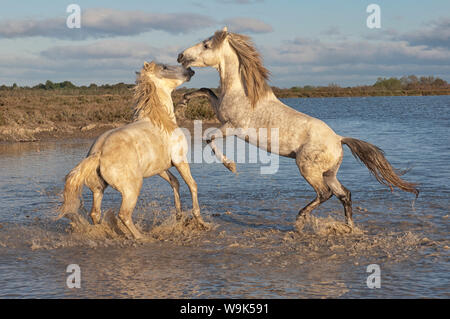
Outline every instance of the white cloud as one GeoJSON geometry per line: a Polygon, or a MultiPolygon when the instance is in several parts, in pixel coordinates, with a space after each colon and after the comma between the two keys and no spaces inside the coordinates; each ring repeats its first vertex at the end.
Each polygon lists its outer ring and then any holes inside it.
{"type": "Polygon", "coordinates": [[[272,27],[259,19],[240,17],[227,19],[222,22],[217,21],[209,16],[193,13],[150,13],[135,11],[125,11],[103,8],[91,8],[82,11],[81,22],[81,28],[77,29],[68,29],[65,18],[32,19],[14,20],[7,20],[0,23],[0,38],[12,38],[33,37],[38,36],[61,39],[79,40],[104,38],[122,36],[131,36],[153,31],[164,31],[173,34],[183,34],[208,27],[226,24],[235,32],[250,33],[265,33],[273,31],[272,27]]]}
{"type": "Polygon", "coordinates": [[[0,37],[9,38],[13,38],[39,36],[63,39],[68,39],[81,40],[89,38],[101,38],[108,37],[137,35],[146,32],[157,30],[164,31],[175,34],[186,33],[199,29],[211,26],[215,24],[214,20],[207,16],[193,13],[172,13],[168,14],[156,13],[148,13],[136,11],[124,11],[102,8],[82,10],[81,25],[81,29],[68,29],[65,18],[14,20],[4,21],[0,23],[0,37]]]}
{"type": "MultiPolygon", "coordinates": [[[[299,85],[326,85],[333,82],[343,85],[372,84],[378,76],[399,76],[411,74],[440,76],[446,80],[450,80],[450,49],[441,36],[428,32],[437,26],[433,21],[425,29],[406,34],[390,31],[384,38],[372,39],[349,40],[341,37],[342,32],[337,32],[335,36],[320,39],[313,38],[297,37],[278,45],[268,46],[263,43],[256,43],[264,58],[265,64],[273,74],[271,84],[281,87],[299,85]]],[[[162,62],[175,64],[177,55],[187,43],[159,48],[149,45],[141,41],[127,41],[115,39],[103,39],[92,42],[87,41],[51,47],[35,54],[24,52],[15,55],[0,53],[0,82],[7,83],[16,82],[20,83],[43,82],[47,79],[54,81],[70,80],[79,84],[129,82],[134,82],[134,71],[138,70],[144,61],[156,60],[162,62]]],[[[105,27],[109,24],[107,17],[113,18],[107,11],[106,16],[91,18],[90,25],[92,34],[119,34],[119,29],[126,33],[144,29],[138,19],[132,24],[127,17],[114,19],[114,26],[105,27]]],[[[230,30],[246,33],[269,32],[270,26],[259,20],[243,18],[229,19],[235,22],[234,26],[247,29],[233,30],[230,23],[230,30]]],[[[197,74],[187,86],[214,87],[218,85],[216,71],[211,69],[197,69],[197,74]]],[[[28,27],[17,26],[13,29],[23,34],[28,27]]],[[[439,21],[441,30],[447,24],[439,21]]],[[[32,32],[40,32],[38,28],[32,32]]]]}
{"type": "Polygon", "coordinates": [[[450,18],[442,18],[430,22],[425,25],[424,28],[403,34],[398,35],[396,38],[400,40],[404,40],[413,45],[425,45],[431,47],[443,47],[450,48],[450,18]]]}
{"type": "Polygon", "coordinates": [[[282,46],[266,48],[265,53],[267,61],[278,65],[295,64],[306,64],[327,66],[333,66],[343,64],[355,64],[362,63],[366,64],[391,65],[396,65],[417,63],[424,64],[449,64],[450,60],[450,51],[444,48],[429,48],[425,46],[414,46],[409,44],[405,41],[391,41],[385,42],[373,41],[353,41],[323,42],[316,39],[300,38],[293,39],[295,40],[285,42],[282,46]]]}
{"type": "Polygon", "coordinates": [[[181,48],[178,46],[171,46],[163,48],[158,48],[150,46],[140,42],[116,40],[102,40],[91,43],[75,45],[55,46],[41,52],[41,56],[51,59],[60,60],[65,60],[69,59],[82,61],[93,60],[119,60],[130,59],[138,61],[151,60],[156,60],[162,62],[167,62],[176,63],[176,57],[181,48]]]}

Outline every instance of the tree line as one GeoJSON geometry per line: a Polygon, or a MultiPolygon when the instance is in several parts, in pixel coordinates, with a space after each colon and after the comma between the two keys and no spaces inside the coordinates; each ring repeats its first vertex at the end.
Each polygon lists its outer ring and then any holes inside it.
{"type": "MultiPolygon", "coordinates": [[[[438,77],[430,76],[423,76],[419,77],[415,75],[410,75],[398,78],[396,77],[385,78],[387,77],[379,77],[371,87],[388,90],[400,90],[404,89],[408,90],[438,88],[444,88],[448,87],[448,82],[438,77]]],[[[117,89],[119,90],[132,88],[135,84],[126,84],[122,82],[115,84],[108,84],[98,85],[93,83],[88,86],[83,85],[81,86],[77,86],[70,81],[54,82],[48,80],[44,83],[40,83],[34,86],[18,86],[15,82],[12,86],[2,85],[0,87],[1,90],[16,89],[20,88],[49,90],[62,89],[117,89]]],[[[306,85],[302,87],[296,86],[290,88],[296,90],[300,88],[307,89],[313,89],[321,86],[306,85]]],[[[335,83],[331,83],[324,87],[332,88],[340,88],[342,87],[335,83]]],[[[354,86],[357,87],[368,87],[371,85],[363,85],[361,86],[354,86]]]]}
{"type": "MultiPolygon", "coordinates": [[[[432,76],[424,76],[408,75],[410,76],[394,77],[379,77],[375,83],[371,85],[362,85],[350,87],[342,87],[336,83],[332,83],[327,86],[315,86],[309,85],[284,88],[272,87],[275,94],[279,97],[321,97],[344,96],[370,96],[393,95],[450,95],[450,85],[444,80],[438,77],[432,76]]],[[[12,86],[0,85],[0,91],[13,91],[26,89],[29,92],[37,91],[44,92],[60,92],[66,94],[130,94],[130,90],[135,85],[123,83],[98,85],[94,83],[87,86],[77,86],[70,81],[54,82],[48,80],[44,83],[41,83],[31,87],[26,86],[20,87],[15,82],[12,86]]],[[[182,93],[191,89],[181,88],[176,91],[182,93]]]]}
{"type": "Polygon", "coordinates": [[[100,89],[106,89],[110,90],[113,89],[120,90],[133,88],[135,84],[126,84],[122,82],[115,84],[108,84],[98,85],[92,82],[89,86],[81,85],[83,86],[78,86],[69,81],[57,82],[53,82],[48,80],[44,83],[40,83],[34,86],[19,86],[15,83],[10,86],[4,85],[0,85],[0,90],[28,89],[47,90],[70,89],[89,89],[93,90],[100,89]]]}

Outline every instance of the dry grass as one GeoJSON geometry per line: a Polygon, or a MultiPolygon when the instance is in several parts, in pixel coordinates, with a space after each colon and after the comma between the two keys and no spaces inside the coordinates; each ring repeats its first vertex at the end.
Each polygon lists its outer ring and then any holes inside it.
{"type": "Polygon", "coordinates": [[[29,127],[46,124],[53,125],[63,124],[64,125],[70,124],[76,126],[84,126],[93,123],[101,123],[122,122],[130,120],[132,114],[130,105],[131,101],[131,94],[123,94],[83,95],[67,95],[62,92],[52,92],[46,91],[28,92],[24,89],[19,92],[0,92],[0,125],[24,125],[29,127]]]}
{"type": "MultiPolygon", "coordinates": [[[[37,135],[43,132],[56,132],[63,133],[71,132],[75,135],[83,130],[122,124],[130,122],[133,115],[132,111],[133,103],[132,91],[126,88],[121,90],[93,89],[71,89],[51,90],[21,89],[14,90],[0,90],[0,141],[28,141],[35,140],[37,135]]],[[[177,116],[180,120],[211,119],[215,116],[207,100],[198,100],[191,101],[188,106],[177,110],[177,116]]],[[[181,100],[182,96],[187,90],[184,89],[174,92],[173,96],[175,105],[181,100]]],[[[52,133],[53,137],[58,134],[52,133]]]]}
{"type": "MultiPolygon", "coordinates": [[[[181,108],[177,106],[175,110],[176,112],[177,119],[184,120],[209,120],[216,119],[215,114],[207,98],[193,98],[186,107],[181,108]]],[[[176,107],[181,100],[183,95],[189,92],[195,91],[197,89],[181,89],[174,92],[173,95],[174,104],[176,107]]]]}

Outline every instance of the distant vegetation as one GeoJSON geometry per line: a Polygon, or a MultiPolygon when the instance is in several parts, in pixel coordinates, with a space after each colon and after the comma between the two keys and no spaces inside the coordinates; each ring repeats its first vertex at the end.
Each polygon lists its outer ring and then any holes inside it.
{"type": "Polygon", "coordinates": [[[418,77],[413,75],[398,78],[394,77],[388,78],[378,78],[376,82],[372,85],[348,87],[341,87],[333,82],[327,86],[313,86],[307,85],[303,87],[293,87],[289,89],[285,89],[273,88],[275,93],[279,97],[341,97],[364,96],[397,96],[420,95],[450,95],[450,85],[444,80],[437,77],[430,76],[426,77],[418,77]]]}
{"type": "MultiPolygon", "coordinates": [[[[399,78],[394,77],[388,78],[378,78],[376,82],[372,85],[367,85],[348,87],[342,87],[335,83],[332,83],[327,86],[316,86],[306,85],[302,87],[296,86],[289,88],[283,88],[273,87],[275,94],[280,97],[318,97],[341,96],[380,96],[385,95],[389,96],[394,95],[446,95],[450,94],[450,85],[444,80],[440,78],[432,76],[426,76],[418,77],[414,75],[410,75],[399,78]]],[[[88,86],[77,86],[69,81],[54,83],[49,80],[43,83],[30,87],[27,86],[21,87],[16,84],[9,86],[4,85],[0,86],[0,91],[12,91],[16,90],[36,92],[38,90],[48,91],[72,95],[83,94],[95,95],[96,94],[129,94],[129,90],[135,85],[122,83],[98,85],[93,83],[88,86]]],[[[182,92],[186,92],[188,89],[183,88],[176,91],[182,92]]]]}
{"type": "MultiPolygon", "coordinates": [[[[132,115],[132,106],[133,84],[120,83],[112,85],[101,85],[77,86],[68,81],[57,83],[47,81],[32,87],[20,87],[16,84],[9,86],[4,85],[0,86],[0,140],[33,140],[34,132],[41,131],[61,132],[78,131],[82,128],[91,127],[101,127],[105,125],[117,125],[131,121],[132,115]]],[[[423,77],[411,76],[396,78],[379,78],[373,85],[367,86],[342,87],[333,83],[327,86],[307,86],[284,89],[273,87],[274,93],[280,98],[303,97],[332,97],[414,95],[450,95],[450,85],[444,80],[433,76],[423,77]]],[[[176,115],[180,123],[197,119],[215,120],[215,115],[206,98],[196,98],[185,108],[176,108],[176,115]]],[[[196,90],[192,89],[180,88],[173,93],[174,104],[177,105],[184,93],[196,90]]]]}
{"type": "Polygon", "coordinates": [[[32,91],[35,93],[38,91],[50,91],[48,92],[63,91],[67,94],[80,94],[84,93],[93,94],[106,94],[121,93],[129,90],[134,87],[134,84],[117,83],[112,85],[108,84],[100,85],[93,83],[88,86],[77,86],[70,82],[71,81],[67,81],[56,83],[49,80],[48,79],[45,83],[41,83],[37,85],[31,87],[27,86],[18,86],[15,82],[12,86],[0,85],[0,91],[10,91],[21,90],[22,92],[27,91],[32,91]]]}

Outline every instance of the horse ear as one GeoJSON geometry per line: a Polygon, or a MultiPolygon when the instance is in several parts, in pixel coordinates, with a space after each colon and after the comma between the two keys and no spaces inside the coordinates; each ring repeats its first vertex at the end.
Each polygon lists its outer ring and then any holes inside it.
{"type": "Polygon", "coordinates": [[[228,32],[228,29],[225,25],[224,28],[221,30],[224,32],[228,32]]]}
{"type": "Polygon", "coordinates": [[[149,70],[150,71],[154,69],[155,63],[154,61],[153,61],[149,63],[145,61],[144,64],[144,68],[145,70],[149,70]]]}

